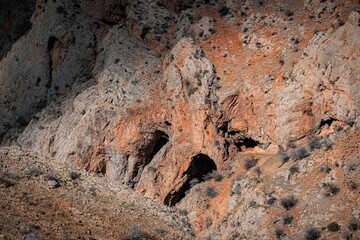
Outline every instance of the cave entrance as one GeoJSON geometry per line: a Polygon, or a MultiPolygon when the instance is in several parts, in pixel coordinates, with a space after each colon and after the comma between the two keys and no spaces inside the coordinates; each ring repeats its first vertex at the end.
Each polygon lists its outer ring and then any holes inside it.
{"type": "Polygon", "coordinates": [[[333,123],[335,120],[336,122],[336,119],[330,118],[326,119],[322,119],[320,123],[319,128],[323,128],[326,124],[329,128],[333,123]]]}
{"type": "Polygon", "coordinates": [[[158,130],[153,133],[153,134],[147,144],[141,149],[140,150],[139,154],[140,156],[140,160],[135,164],[134,169],[132,175],[131,186],[135,186],[138,181],[139,180],[143,170],[152,160],[156,155],[169,141],[169,135],[162,131],[158,130]]]}
{"type": "Polygon", "coordinates": [[[217,169],[215,162],[208,156],[204,154],[198,154],[192,158],[192,160],[187,170],[183,173],[183,177],[186,177],[186,181],[176,192],[170,193],[167,195],[163,203],[168,206],[174,206],[179,202],[186,196],[186,192],[190,190],[192,186],[192,183],[194,180],[198,182],[204,182],[204,176],[213,171],[217,169]]]}
{"type": "Polygon", "coordinates": [[[148,157],[146,158],[145,165],[148,165],[155,156],[169,141],[169,137],[165,132],[161,131],[156,131],[153,136],[152,140],[150,144],[149,153],[150,153],[148,157]]]}
{"type": "Polygon", "coordinates": [[[236,139],[234,142],[238,150],[242,152],[249,148],[255,148],[257,146],[261,147],[259,142],[251,138],[239,138],[240,139],[236,139]]]}

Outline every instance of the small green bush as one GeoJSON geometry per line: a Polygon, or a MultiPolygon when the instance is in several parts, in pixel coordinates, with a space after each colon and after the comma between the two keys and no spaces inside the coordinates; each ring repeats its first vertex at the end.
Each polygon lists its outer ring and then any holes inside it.
{"type": "Polygon", "coordinates": [[[69,176],[71,180],[75,180],[79,178],[81,174],[77,172],[71,171],[69,174],[69,176]]]}
{"type": "Polygon", "coordinates": [[[128,233],[124,238],[124,240],[135,240],[148,239],[152,239],[151,235],[141,228],[141,227],[137,225],[133,225],[128,229],[128,233]]]}
{"type": "Polygon", "coordinates": [[[275,231],[275,235],[276,239],[281,239],[282,236],[284,236],[284,231],[281,229],[276,229],[275,231]]]}
{"type": "Polygon", "coordinates": [[[35,166],[31,166],[24,169],[24,173],[27,177],[32,178],[30,177],[35,177],[39,176],[43,174],[42,170],[37,166],[33,165],[35,166]]]}
{"type": "Polygon", "coordinates": [[[252,158],[246,158],[244,161],[244,166],[246,170],[249,170],[257,164],[257,161],[252,158]]]}
{"type": "Polygon", "coordinates": [[[305,148],[301,147],[302,148],[295,149],[292,153],[292,158],[295,160],[301,160],[305,158],[310,155],[308,151],[305,148]]]}
{"type": "Polygon", "coordinates": [[[356,231],[360,229],[360,224],[354,221],[350,222],[348,225],[348,229],[351,231],[356,231]]]}
{"type": "Polygon", "coordinates": [[[209,179],[213,179],[217,182],[221,181],[223,178],[224,177],[215,170],[212,171],[207,174],[203,176],[204,181],[211,180],[209,179]]]}
{"type": "Polygon", "coordinates": [[[308,143],[308,146],[310,151],[315,151],[313,150],[319,149],[323,146],[322,145],[319,138],[315,138],[311,139],[308,143]]]}
{"type": "Polygon", "coordinates": [[[212,198],[216,197],[218,194],[216,190],[212,187],[207,187],[205,190],[205,195],[212,198]]]}
{"type": "Polygon", "coordinates": [[[259,168],[261,167],[256,167],[254,170],[254,171],[258,178],[261,176],[262,172],[263,171],[259,168]]]}
{"type": "Polygon", "coordinates": [[[234,194],[241,195],[241,185],[239,184],[235,184],[237,185],[232,187],[232,191],[231,194],[233,195],[234,194]]]}
{"type": "Polygon", "coordinates": [[[288,155],[285,151],[281,150],[278,152],[278,153],[280,160],[284,163],[285,163],[289,160],[289,156],[288,155]]]}
{"type": "Polygon", "coordinates": [[[340,230],[340,225],[338,223],[334,222],[333,222],[329,224],[328,223],[327,229],[332,232],[336,232],[340,230]]]}
{"type": "Polygon", "coordinates": [[[321,186],[325,191],[324,194],[326,196],[330,196],[335,195],[340,192],[340,188],[335,185],[336,184],[330,183],[322,183],[321,186]]]}
{"type": "Polygon", "coordinates": [[[282,199],[281,200],[280,204],[287,210],[291,209],[292,208],[296,205],[297,201],[297,199],[293,196],[288,196],[290,197],[286,197],[282,199]]]}
{"type": "Polygon", "coordinates": [[[220,16],[226,16],[230,11],[230,9],[228,7],[224,6],[220,8],[219,12],[220,16]]]}
{"type": "Polygon", "coordinates": [[[11,187],[15,185],[14,183],[4,178],[0,175],[0,186],[4,186],[6,188],[11,187]]]}
{"type": "Polygon", "coordinates": [[[285,12],[286,16],[288,16],[289,17],[294,15],[293,11],[292,11],[289,9],[288,8],[285,12]]]}
{"type": "Polygon", "coordinates": [[[282,221],[283,219],[283,224],[286,225],[291,223],[293,219],[293,216],[289,214],[285,214],[284,216],[283,214],[282,221]]]}
{"type": "Polygon", "coordinates": [[[321,232],[321,231],[316,228],[312,227],[307,229],[306,228],[304,235],[304,236],[306,240],[316,240],[320,238],[321,232]]]}
{"type": "Polygon", "coordinates": [[[274,197],[270,197],[266,202],[266,204],[271,205],[273,205],[277,199],[274,197]]]}
{"type": "Polygon", "coordinates": [[[354,183],[356,182],[350,181],[349,180],[348,187],[352,190],[356,190],[358,188],[358,184],[354,183]]]}
{"type": "Polygon", "coordinates": [[[163,237],[165,236],[166,232],[167,231],[163,228],[155,228],[154,231],[159,235],[163,237]]]}
{"type": "Polygon", "coordinates": [[[299,167],[296,165],[292,165],[289,169],[290,174],[292,175],[299,172],[299,167]]]}
{"type": "Polygon", "coordinates": [[[331,169],[327,164],[325,164],[320,167],[320,172],[325,173],[330,173],[331,169]]]}

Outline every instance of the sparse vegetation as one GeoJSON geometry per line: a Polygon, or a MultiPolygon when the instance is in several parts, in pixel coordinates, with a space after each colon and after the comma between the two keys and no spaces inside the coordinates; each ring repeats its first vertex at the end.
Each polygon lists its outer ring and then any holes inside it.
{"type": "Polygon", "coordinates": [[[238,182],[236,185],[232,187],[232,189],[231,194],[235,194],[240,195],[241,193],[241,186],[238,182]]]}
{"type": "Polygon", "coordinates": [[[220,16],[226,16],[230,11],[230,9],[228,7],[224,6],[220,8],[219,12],[220,16]]]}
{"type": "Polygon", "coordinates": [[[275,235],[276,239],[281,239],[282,236],[284,236],[284,231],[281,229],[276,229],[275,231],[275,235]]]}
{"type": "Polygon", "coordinates": [[[39,176],[43,173],[41,169],[37,166],[30,166],[32,167],[25,168],[24,172],[26,176],[32,178],[30,177],[35,177],[39,176]]]}
{"type": "Polygon", "coordinates": [[[246,170],[249,170],[257,164],[257,161],[255,159],[251,158],[245,158],[244,161],[244,166],[246,170]]]}
{"type": "MultiPolygon", "coordinates": [[[[20,177],[19,176],[15,171],[7,171],[9,172],[4,172],[2,175],[6,178],[13,180],[19,180],[20,177]]],[[[1,173],[0,175],[1,177],[1,173]]]]}
{"type": "Polygon", "coordinates": [[[6,188],[14,186],[14,183],[4,178],[0,175],[0,186],[2,186],[6,188]]]}
{"type": "MultiPolygon", "coordinates": [[[[288,146],[291,148],[295,149],[297,146],[297,142],[296,144],[297,140],[296,139],[292,139],[288,142],[288,146]]],[[[282,80],[286,80],[290,79],[286,76],[281,77],[284,79],[282,80]]]]}
{"type": "Polygon", "coordinates": [[[71,180],[75,180],[79,178],[81,174],[77,172],[71,171],[69,174],[69,176],[71,180]]]}
{"type": "Polygon", "coordinates": [[[305,239],[310,240],[316,240],[320,238],[321,232],[321,231],[316,228],[312,227],[309,228],[305,230],[305,234],[304,235],[305,239]]]}
{"type": "Polygon", "coordinates": [[[188,211],[185,209],[180,209],[179,212],[180,215],[183,216],[187,216],[188,215],[188,211]]]}
{"type": "Polygon", "coordinates": [[[150,239],[152,238],[150,234],[141,228],[141,227],[137,225],[133,225],[128,229],[128,233],[124,238],[124,240],[135,240],[150,239]]]}
{"type": "Polygon", "coordinates": [[[292,42],[296,45],[300,43],[301,41],[301,39],[300,38],[296,36],[297,37],[293,37],[292,40],[292,42]]]}
{"type": "Polygon", "coordinates": [[[353,239],[353,235],[352,232],[348,231],[346,231],[344,236],[346,240],[352,240],[353,239]]]}
{"type": "Polygon", "coordinates": [[[91,186],[90,188],[89,186],[88,193],[89,195],[96,196],[97,194],[96,195],[96,191],[95,187],[91,186]]]}
{"type": "Polygon", "coordinates": [[[325,140],[322,142],[322,146],[324,150],[328,151],[332,149],[332,147],[333,143],[329,140],[327,140],[329,139],[325,140]]]}
{"type": "Polygon", "coordinates": [[[165,236],[166,232],[167,231],[163,228],[155,228],[154,231],[159,235],[163,237],[165,236]]]}
{"type": "Polygon", "coordinates": [[[187,88],[187,94],[189,97],[195,93],[197,90],[198,92],[198,87],[194,87],[190,86],[187,88]]]}
{"type": "Polygon", "coordinates": [[[340,225],[338,223],[334,222],[333,222],[329,224],[328,223],[327,229],[332,232],[336,232],[340,230],[340,225]]]}
{"type": "Polygon", "coordinates": [[[350,163],[349,166],[349,171],[355,171],[357,167],[357,165],[353,163],[350,163]]]}
{"type": "Polygon", "coordinates": [[[324,195],[326,196],[330,196],[335,195],[340,191],[340,188],[338,187],[333,183],[325,182],[327,183],[323,183],[322,182],[321,187],[324,191],[324,195]]]}
{"type": "Polygon", "coordinates": [[[256,167],[254,170],[254,172],[257,176],[259,178],[261,176],[262,172],[260,168],[261,167],[256,167]]]}
{"type": "Polygon", "coordinates": [[[299,167],[296,165],[292,165],[289,169],[290,174],[292,175],[296,173],[299,173],[299,167]]]}
{"type": "Polygon", "coordinates": [[[351,221],[348,225],[348,229],[351,231],[356,231],[360,229],[360,224],[354,221],[351,221]]]}
{"type": "Polygon", "coordinates": [[[60,180],[56,177],[54,175],[48,174],[44,176],[44,180],[46,180],[48,184],[51,188],[57,188],[61,186],[60,184],[60,180]]]}
{"type": "Polygon", "coordinates": [[[289,210],[295,206],[297,202],[297,199],[293,196],[288,196],[290,197],[286,197],[282,199],[281,200],[281,206],[282,206],[287,210],[289,210]]]}
{"type": "Polygon", "coordinates": [[[322,145],[320,139],[318,138],[314,138],[312,139],[308,142],[308,146],[310,151],[313,151],[317,149],[320,149],[322,145]]]}
{"type": "Polygon", "coordinates": [[[248,203],[248,207],[252,207],[257,205],[258,204],[254,201],[251,201],[248,203]]]}
{"type": "Polygon", "coordinates": [[[213,179],[217,182],[221,181],[223,178],[224,177],[215,170],[212,171],[207,174],[203,176],[204,181],[211,180],[209,179],[213,179]]]}
{"type": "Polygon", "coordinates": [[[58,178],[51,174],[48,174],[44,176],[44,179],[48,181],[59,181],[58,178]]]}
{"type": "Polygon", "coordinates": [[[266,204],[271,205],[273,205],[277,199],[274,197],[270,197],[266,202],[266,204]]]}
{"type": "Polygon", "coordinates": [[[293,216],[287,213],[288,214],[283,215],[282,220],[283,220],[283,224],[286,225],[291,223],[293,219],[293,216]]]}
{"type": "Polygon", "coordinates": [[[325,164],[320,167],[320,172],[325,173],[330,173],[331,169],[327,164],[325,164]]]}
{"type": "Polygon", "coordinates": [[[358,184],[354,183],[356,182],[350,181],[348,183],[348,187],[352,190],[356,190],[358,188],[358,184]]]}
{"type": "Polygon", "coordinates": [[[285,151],[281,150],[278,152],[278,153],[280,160],[284,163],[285,163],[290,159],[288,155],[285,151]]]}
{"type": "Polygon", "coordinates": [[[290,17],[294,15],[293,11],[292,11],[289,9],[288,8],[285,12],[286,16],[290,17]]]}
{"type": "Polygon", "coordinates": [[[309,152],[303,147],[299,147],[301,148],[298,148],[294,150],[293,150],[291,158],[293,158],[295,160],[301,160],[307,157],[308,155],[309,157],[309,152]]]}
{"type": "Polygon", "coordinates": [[[218,194],[216,190],[212,187],[206,187],[205,191],[205,195],[212,198],[216,197],[218,194]]]}

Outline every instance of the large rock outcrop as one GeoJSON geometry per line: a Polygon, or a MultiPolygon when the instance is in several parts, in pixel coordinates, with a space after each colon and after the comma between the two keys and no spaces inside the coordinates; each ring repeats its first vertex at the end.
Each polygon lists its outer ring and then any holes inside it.
{"type": "Polygon", "coordinates": [[[30,19],[35,10],[36,4],[36,0],[16,1],[18,0],[13,1],[7,0],[2,0],[0,3],[1,7],[0,18],[0,60],[10,51],[13,44],[21,37],[27,33],[31,27],[31,23],[30,19]]]}
{"type": "MultiPolygon", "coordinates": [[[[300,190],[293,187],[287,167],[276,154],[278,150],[286,150],[293,160],[297,158],[296,150],[308,143],[312,151],[319,148],[331,159],[335,159],[329,152],[331,140],[343,139],[346,134],[353,143],[359,130],[360,98],[359,64],[360,54],[360,14],[354,2],[346,8],[332,1],[297,1],[290,5],[282,1],[272,4],[265,1],[154,1],[147,0],[94,2],[62,0],[64,1],[38,1],[29,32],[14,43],[10,52],[0,62],[0,132],[2,144],[15,145],[40,153],[62,164],[77,164],[88,171],[106,175],[112,182],[126,184],[135,190],[166,205],[179,207],[189,211],[188,217],[199,236],[215,234],[218,238],[247,238],[255,234],[266,239],[272,217],[267,200],[273,196],[278,199],[291,190],[299,197],[301,191],[309,195],[306,183],[300,190]],[[263,190],[274,187],[273,194],[263,190]],[[260,207],[249,210],[249,205],[260,207]],[[308,31],[316,27],[321,30],[308,31]],[[259,225],[265,227],[258,232],[259,225]]],[[[316,155],[298,166],[298,172],[315,176],[313,165],[330,164],[316,155]]],[[[354,176],[336,170],[333,175],[345,180],[354,176]]],[[[345,157],[340,145],[335,147],[338,156],[345,157]]],[[[304,227],[310,221],[299,221],[299,226],[304,227]]],[[[309,152],[303,152],[303,158],[309,157],[309,152]]]]}
{"type": "Polygon", "coordinates": [[[295,66],[291,78],[288,80],[287,85],[279,95],[278,108],[278,125],[277,136],[280,144],[284,145],[294,139],[299,139],[305,136],[315,129],[321,126],[322,122],[328,120],[345,122],[350,125],[359,121],[360,97],[359,92],[360,84],[359,80],[360,72],[358,59],[360,54],[358,46],[360,12],[354,11],[350,16],[346,24],[337,30],[331,29],[324,33],[318,33],[311,39],[309,44],[305,50],[302,59],[295,66]]]}

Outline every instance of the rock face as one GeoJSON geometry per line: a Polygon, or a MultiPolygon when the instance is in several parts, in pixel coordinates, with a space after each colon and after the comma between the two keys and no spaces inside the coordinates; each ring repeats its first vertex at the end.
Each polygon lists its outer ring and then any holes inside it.
{"type": "Polygon", "coordinates": [[[37,10],[32,17],[33,24],[31,29],[28,34],[19,39],[12,47],[12,51],[1,61],[0,69],[1,85],[2,92],[0,97],[1,105],[1,119],[0,134],[3,135],[10,128],[15,125],[21,127],[29,123],[34,113],[40,111],[54,100],[66,95],[71,91],[74,84],[84,82],[90,79],[95,60],[97,43],[98,39],[95,33],[101,33],[101,25],[95,24],[95,20],[88,18],[82,11],[80,14],[78,4],[72,3],[65,4],[60,2],[59,3],[38,1],[36,6],[37,10]],[[40,24],[46,20],[46,24],[40,24]]]}
{"type": "MultiPolygon", "coordinates": [[[[130,1],[64,1],[37,1],[30,31],[13,44],[11,50],[0,62],[0,139],[4,145],[17,145],[25,149],[38,152],[62,164],[77,164],[88,171],[106,175],[112,182],[125,184],[137,191],[166,205],[179,207],[188,211],[188,217],[198,236],[218,236],[214,239],[241,239],[256,235],[263,239],[274,239],[267,235],[274,217],[279,217],[279,211],[271,209],[268,200],[281,198],[291,192],[303,200],[317,198],[310,190],[311,180],[297,189],[289,179],[288,163],[282,165],[277,152],[283,150],[283,163],[287,162],[286,153],[294,160],[308,159],[297,166],[303,178],[296,178],[300,182],[308,176],[316,177],[315,165],[328,164],[338,156],[350,161],[341,150],[342,145],[334,145],[337,155],[327,152],[335,139],[347,139],[357,149],[360,116],[360,15],[356,1],[336,1],[282,1],[272,4],[266,1],[130,1]],[[321,160],[321,153],[330,158],[321,160]],[[317,153],[309,157],[309,150],[317,153]]],[[[305,205],[299,204],[296,213],[296,222],[289,231],[289,236],[300,237],[294,232],[295,226],[303,228],[311,224],[305,205]]],[[[346,192],[350,202],[344,210],[349,216],[341,219],[342,223],[356,216],[354,193],[346,192]]],[[[339,171],[332,171],[334,178],[344,181],[354,178],[354,173],[344,174],[339,171]]],[[[324,224],[333,216],[338,217],[338,209],[324,218],[321,210],[315,223],[324,224]]],[[[10,27],[15,36],[23,34],[23,23],[10,27]]],[[[359,161],[351,151],[351,161],[359,161]]]]}
{"type": "MultiPolygon", "coordinates": [[[[304,51],[304,57],[294,67],[292,79],[289,79],[289,83],[280,94],[278,103],[279,125],[278,139],[291,140],[305,136],[316,127],[321,125],[321,121],[328,120],[345,122],[352,126],[359,117],[360,101],[360,96],[358,90],[360,86],[359,78],[360,72],[357,60],[360,53],[356,44],[359,28],[359,24],[360,16],[359,12],[354,11],[351,14],[347,23],[336,31],[332,29],[325,33],[318,33],[311,39],[309,44],[304,51]]],[[[283,145],[287,142],[281,142],[283,145]]]]}
{"type": "Polygon", "coordinates": [[[35,0],[16,1],[2,0],[0,3],[1,7],[0,18],[0,60],[4,57],[11,48],[14,43],[31,28],[31,24],[30,19],[35,9],[35,0]]]}

